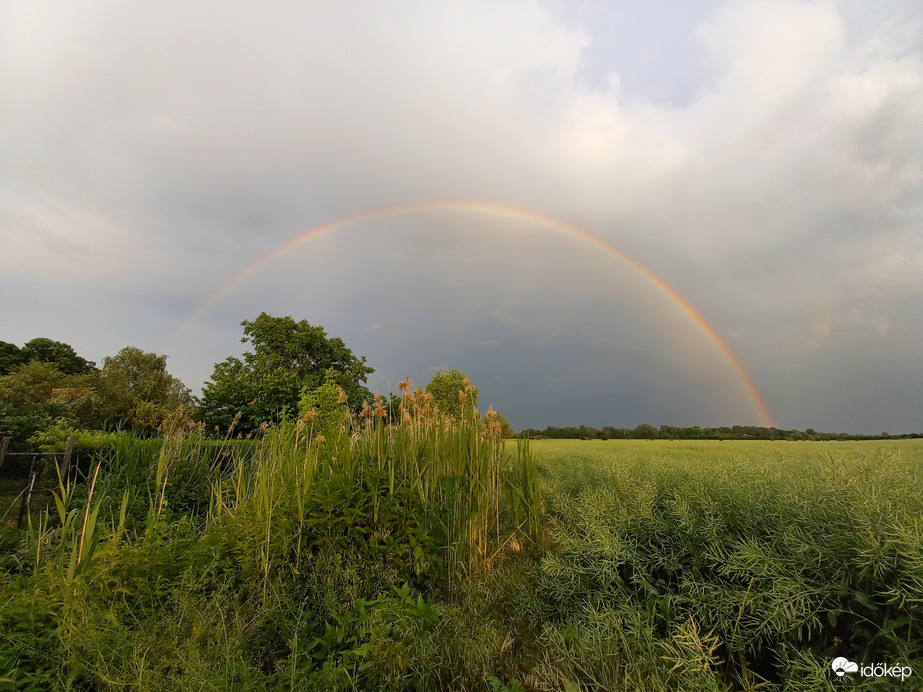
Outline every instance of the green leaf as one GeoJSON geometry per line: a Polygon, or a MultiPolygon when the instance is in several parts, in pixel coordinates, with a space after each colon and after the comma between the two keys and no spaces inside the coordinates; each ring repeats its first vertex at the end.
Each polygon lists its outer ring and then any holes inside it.
{"type": "Polygon", "coordinates": [[[876,604],[870,599],[868,595],[861,591],[855,591],[854,594],[855,599],[862,605],[872,610],[877,610],[878,608],[876,604]]]}

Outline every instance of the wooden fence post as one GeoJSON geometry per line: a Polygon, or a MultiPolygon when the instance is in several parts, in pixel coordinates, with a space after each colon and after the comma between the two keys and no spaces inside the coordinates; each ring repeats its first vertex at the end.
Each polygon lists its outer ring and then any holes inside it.
{"type": "Polygon", "coordinates": [[[2,467],[3,462],[6,452],[11,440],[10,436],[4,436],[0,442],[0,467],[2,467]]]}
{"type": "Polygon", "coordinates": [[[75,442],[75,436],[72,435],[67,438],[62,464],[60,470],[60,484],[59,491],[62,490],[68,479],[69,468],[71,460],[71,456],[75,442]]]}
{"type": "Polygon", "coordinates": [[[29,511],[29,507],[36,477],[35,468],[35,462],[36,458],[33,454],[30,470],[29,484],[26,489],[25,488],[17,524],[18,529],[22,529],[24,525],[26,517],[29,511]]]}

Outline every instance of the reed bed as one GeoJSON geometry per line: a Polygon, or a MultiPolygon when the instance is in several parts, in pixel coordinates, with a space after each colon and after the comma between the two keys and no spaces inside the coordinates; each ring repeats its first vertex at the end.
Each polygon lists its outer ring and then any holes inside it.
{"type": "MultiPolygon", "coordinates": [[[[28,688],[52,672],[62,686],[71,678],[89,686],[137,686],[160,690],[210,676],[188,662],[174,671],[165,644],[189,654],[186,642],[197,641],[205,657],[244,656],[251,681],[282,675],[313,679],[317,689],[338,688],[382,673],[400,680],[411,674],[404,663],[393,670],[390,649],[371,653],[372,635],[383,627],[388,640],[409,621],[421,637],[434,626],[435,612],[427,598],[450,592],[472,575],[488,571],[509,553],[524,554],[535,542],[541,504],[528,478],[536,472],[524,445],[517,456],[504,457],[500,427],[492,408],[483,416],[459,393],[463,413],[457,420],[440,414],[427,393],[404,381],[400,401],[389,412],[380,396],[353,415],[341,391],[331,384],[307,394],[297,417],[263,427],[257,439],[235,439],[233,425],[222,441],[207,440],[200,429],[177,420],[155,441],[125,436],[95,460],[83,483],[63,482],[53,511],[32,522],[5,575],[4,593],[12,593],[13,585],[41,584],[50,600],[42,603],[53,627],[31,634],[60,656],[56,661],[23,638],[0,643],[0,661],[11,668],[4,684],[28,688]],[[157,647],[142,628],[157,617],[174,618],[175,629],[157,621],[157,647]],[[161,650],[156,663],[139,657],[139,645],[161,650]],[[221,633],[217,641],[205,641],[191,631],[203,627],[221,633]]],[[[13,627],[31,598],[9,600],[1,618],[13,627]]]]}

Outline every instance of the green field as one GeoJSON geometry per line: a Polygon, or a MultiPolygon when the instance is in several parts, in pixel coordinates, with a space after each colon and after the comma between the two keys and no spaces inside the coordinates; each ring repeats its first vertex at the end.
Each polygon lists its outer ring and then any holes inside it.
{"type": "Polygon", "coordinates": [[[73,486],[56,507],[24,532],[4,528],[0,540],[0,689],[273,689],[558,690],[921,689],[923,680],[923,440],[843,442],[534,441],[524,450],[508,439],[504,446],[480,423],[450,428],[409,419],[398,429],[367,423],[321,441],[301,423],[270,431],[260,444],[229,445],[218,453],[194,434],[167,442],[126,438],[101,458],[98,480],[73,486]],[[839,655],[861,664],[883,663],[913,671],[908,679],[835,677],[830,662],[839,655]]]}
{"type": "MultiPolygon", "coordinates": [[[[624,689],[643,688],[664,674],[657,653],[691,671],[699,651],[702,689],[721,689],[729,679],[712,671],[733,671],[736,686],[764,679],[785,684],[786,689],[820,689],[830,684],[829,661],[840,655],[859,661],[902,661],[923,673],[920,624],[923,590],[923,447],[918,440],[883,442],[543,441],[533,443],[542,473],[547,508],[557,527],[555,547],[541,562],[541,584],[548,598],[573,615],[566,620],[576,634],[571,652],[585,648],[577,660],[596,662],[583,672],[603,689],[618,689],[627,678],[635,677],[624,689]],[[616,644],[630,629],[632,646],[616,644]],[[646,652],[639,661],[626,651],[646,652]]],[[[663,690],[676,684],[663,678],[663,690]]]]}
{"type": "Polygon", "coordinates": [[[736,469],[741,482],[754,480],[761,475],[760,469],[772,475],[791,475],[823,473],[825,465],[831,465],[840,472],[863,473],[869,466],[873,478],[887,468],[899,468],[911,473],[917,473],[917,480],[923,483],[923,439],[856,441],[813,441],[665,440],[545,440],[531,441],[531,450],[542,467],[550,473],[562,464],[569,469],[585,469],[591,476],[606,468],[634,468],[639,464],[658,473],[682,470],[696,476],[709,473],[730,474],[736,469]],[[739,469],[742,462],[750,472],[739,469]]]}
{"type": "Polygon", "coordinates": [[[763,457],[769,455],[779,455],[789,458],[811,459],[826,454],[834,454],[852,458],[866,457],[878,454],[902,454],[908,461],[919,460],[923,450],[923,439],[852,441],[795,441],[685,440],[556,440],[548,439],[533,441],[533,449],[544,458],[548,457],[583,458],[594,456],[610,458],[629,455],[646,456],[664,454],[671,458],[686,459],[691,455],[706,455],[719,458],[725,456],[763,457]]]}

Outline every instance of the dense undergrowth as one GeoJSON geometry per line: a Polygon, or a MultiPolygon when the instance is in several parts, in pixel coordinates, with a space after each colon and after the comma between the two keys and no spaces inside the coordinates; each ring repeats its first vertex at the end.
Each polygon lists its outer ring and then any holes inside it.
{"type": "MultiPolygon", "coordinates": [[[[401,425],[386,426],[372,408],[357,420],[310,413],[266,431],[259,442],[213,446],[195,432],[170,430],[163,441],[126,437],[85,470],[85,483],[65,483],[50,513],[34,516],[28,531],[0,533],[0,689],[401,690],[636,690],[829,689],[874,687],[874,680],[837,680],[830,670],[831,658],[910,665],[918,683],[923,669],[923,461],[920,446],[874,446],[880,452],[852,454],[819,446],[793,456],[758,448],[742,456],[712,446],[669,453],[669,444],[579,443],[557,448],[503,443],[488,416],[449,423],[428,411],[424,394],[407,389],[401,425]]],[[[892,680],[879,680],[882,689],[898,689],[892,680]]]]}

